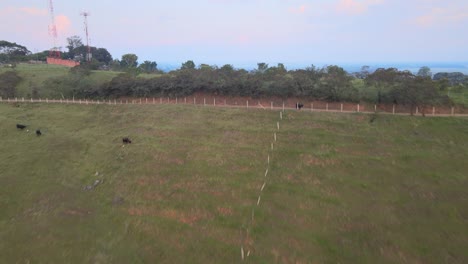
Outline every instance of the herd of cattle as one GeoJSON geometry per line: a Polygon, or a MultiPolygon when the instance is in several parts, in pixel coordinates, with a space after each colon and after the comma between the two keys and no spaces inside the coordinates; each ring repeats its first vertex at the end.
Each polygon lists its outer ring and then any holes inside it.
{"type": "MultiPolygon", "coordinates": [[[[130,138],[126,137],[122,138],[122,140],[123,144],[128,144],[132,143],[132,140],[130,138]]],[[[28,126],[26,125],[20,124],[16,124],[16,128],[22,130],[23,130],[28,126]]],[[[41,130],[37,128],[35,132],[37,136],[41,136],[42,134],[41,130]]]]}
{"type": "MultiPolygon", "coordinates": [[[[16,124],[17,129],[24,130],[27,126],[22,124],[16,124]]],[[[37,129],[36,131],[36,135],[39,136],[43,135],[42,134],[42,133],[40,129],[37,129]]]]}
{"type": "MultiPolygon", "coordinates": [[[[123,137],[122,140],[123,144],[131,144],[132,142],[132,140],[128,137],[123,137]]],[[[23,130],[28,126],[26,125],[20,124],[16,124],[17,129],[23,130]]],[[[297,104],[296,102],[296,109],[300,110],[304,106],[303,104],[298,102],[297,104]]],[[[37,136],[41,136],[42,134],[41,130],[37,128],[35,132],[37,136]]]]}

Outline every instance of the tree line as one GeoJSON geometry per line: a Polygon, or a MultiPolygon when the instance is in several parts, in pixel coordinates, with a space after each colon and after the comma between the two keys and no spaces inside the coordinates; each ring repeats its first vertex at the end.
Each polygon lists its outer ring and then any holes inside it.
{"type": "MultiPolygon", "coordinates": [[[[392,68],[380,68],[370,73],[369,66],[363,66],[360,72],[349,73],[339,66],[333,65],[318,67],[312,65],[304,69],[287,70],[282,62],[272,67],[266,63],[258,63],[256,70],[235,69],[230,63],[220,67],[206,64],[197,65],[191,60],[182,63],[180,68],[166,73],[158,70],[156,61],[146,61],[139,64],[137,55],[129,53],[122,56],[120,60],[112,58],[105,48],[90,47],[94,60],[71,69],[68,75],[49,79],[43,84],[56,92],[53,96],[84,98],[154,97],[180,97],[200,93],[227,96],[242,96],[255,98],[268,97],[276,97],[285,98],[292,97],[333,102],[366,102],[378,104],[401,104],[423,109],[429,105],[448,105],[453,104],[445,91],[452,86],[467,87],[468,77],[460,73],[437,73],[432,80],[432,73],[428,67],[422,67],[417,74],[392,68]],[[109,81],[99,85],[87,78],[91,70],[102,67],[122,73],[109,81]],[[140,73],[147,73],[144,77],[140,73]]],[[[78,60],[84,60],[87,49],[77,35],[68,38],[67,52],[62,53],[63,58],[78,60]]],[[[25,47],[7,42],[0,42],[5,46],[2,53],[8,53],[10,58],[31,55],[25,47]]],[[[10,73],[0,75],[6,82],[13,83],[19,81],[10,73]]],[[[5,95],[15,94],[12,90],[1,92],[5,95]]],[[[36,88],[34,95],[40,95],[36,88]]]]}
{"type": "Polygon", "coordinates": [[[436,105],[452,105],[451,99],[443,92],[447,87],[446,79],[435,81],[423,73],[413,74],[408,71],[400,71],[394,68],[382,68],[370,73],[362,72],[362,76],[358,78],[336,65],[321,67],[310,66],[305,69],[287,70],[282,63],[271,67],[265,63],[258,63],[257,69],[250,71],[235,68],[229,64],[219,67],[202,64],[196,67],[194,61],[187,61],[181,65],[180,69],[150,77],[141,77],[132,71],[120,74],[109,81],[97,86],[84,82],[84,78],[79,77],[80,74],[86,74],[84,70],[72,69],[72,74],[67,79],[75,97],[90,98],[153,97],[183,97],[198,93],[226,96],[239,96],[255,98],[273,97],[284,98],[291,97],[332,102],[365,102],[379,104],[396,104],[407,105],[414,109],[418,106],[422,111],[429,106],[436,105]]]}

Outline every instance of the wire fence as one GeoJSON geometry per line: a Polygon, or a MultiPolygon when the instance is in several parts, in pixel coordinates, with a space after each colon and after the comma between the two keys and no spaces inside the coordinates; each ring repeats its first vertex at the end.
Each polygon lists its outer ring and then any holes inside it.
{"type": "Polygon", "coordinates": [[[265,99],[248,99],[240,97],[224,97],[206,96],[202,97],[192,96],[180,98],[161,97],[141,98],[128,98],[101,100],[65,98],[59,99],[37,98],[4,98],[0,97],[0,103],[40,103],[63,104],[97,105],[101,104],[110,105],[139,104],[151,105],[162,104],[180,104],[202,106],[210,106],[240,108],[274,110],[298,109],[297,104],[303,104],[302,111],[357,113],[374,113],[376,112],[397,115],[414,115],[437,116],[468,116],[468,110],[463,107],[424,106],[424,108],[414,107],[412,108],[405,105],[386,105],[382,104],[378,105],[328,102],[317,101],[307,102],[291,99],[281,100],[277,99],[273,100],[265,99]]]}

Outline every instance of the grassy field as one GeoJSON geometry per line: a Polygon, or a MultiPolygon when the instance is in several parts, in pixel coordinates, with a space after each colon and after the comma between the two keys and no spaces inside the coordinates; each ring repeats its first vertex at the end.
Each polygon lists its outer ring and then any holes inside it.
{"type": "MultiPolygon", "coordinates": [[[[51,91],[49,87],[44,83],[48,80],[69,75],[70,68],[66,66],[42,64],[38,65],[21,63],[15,69],[23,79],[17,87],[17,97],[31,98],[33,88],[37,89],[41,97],[45,98],[54,96],[54,91],[51,91]]],[[[92,73],[84,78],[85,80],[98,86],[105,82],[110,81],[113,77],[117,76],[120,72],[108,71],[92,71],[92,73]]],[[[0,68],[0,73],[12,70],[9,68],[0,68]]],[[[60,98],[56,96],[53,98],[60,98]]]]}
{"type": "Polygon", "coordinates": [[[448,96],[453,100],[456,105],[465,106],[463,107],[468,108],[468,87],[464,88],[451,88],[448,93],[448,96]]]}
{"type": "Polygon", "coordinates": [[[371,123],[371,115],[294,112],[286,112],[277,132],[278,111],[231,109],[177,105],[128,105],[106,106],[23,104],[19,107],[0,103],[0,134],[2,141],[0,160],[0,263],[240,263],[242,244],[248,263],[468,263],[468,257],[468,164],[468,118],[425,118],[378,115],[371,123]],[[15,128],[16,123],[28,124],[30,131],[20,131],[15,128]],[[120,139],[125,136],[130,136],[134,143],[123,146],[120,139]],[[103,181],[92,190],[83,190],[97,180],[103,181]],[[271,147],[274,131],[279,137],[272,152],[271,147]],[[31,131],[38,128],[44,132],[39,138],[31,131]],[[259,193],[262,193],[260,205],[256,206],[259,193]],[[263,176],[269,166],[268,177],[263,176]],[[268,154],[272,164],[267,163],[268,154]]]}

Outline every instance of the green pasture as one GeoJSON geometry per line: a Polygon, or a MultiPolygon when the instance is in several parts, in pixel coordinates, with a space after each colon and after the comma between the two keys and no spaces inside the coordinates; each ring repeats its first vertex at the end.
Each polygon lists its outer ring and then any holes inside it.
{"type": "Polygon", "coordinates": [[[468,263],[468,162],[468,118],[431,118],[379,115],[317,113],[286,111],[281,121],[279,111],[220,108],[184,105],[84,105],[4,104],[0,105],[0,263],[240,263],[242,248],[247,263],[468,263]],[[131,137],[132,144],[122,145],[122,137],[131,137]],[[29,125],[25,130],[17,130],[16,123],[29,125]],[[44,135],[36,137],[35,129],[40,129],[44,135]],[[96,184],[92,190],[85,189],[96,184]]]}

